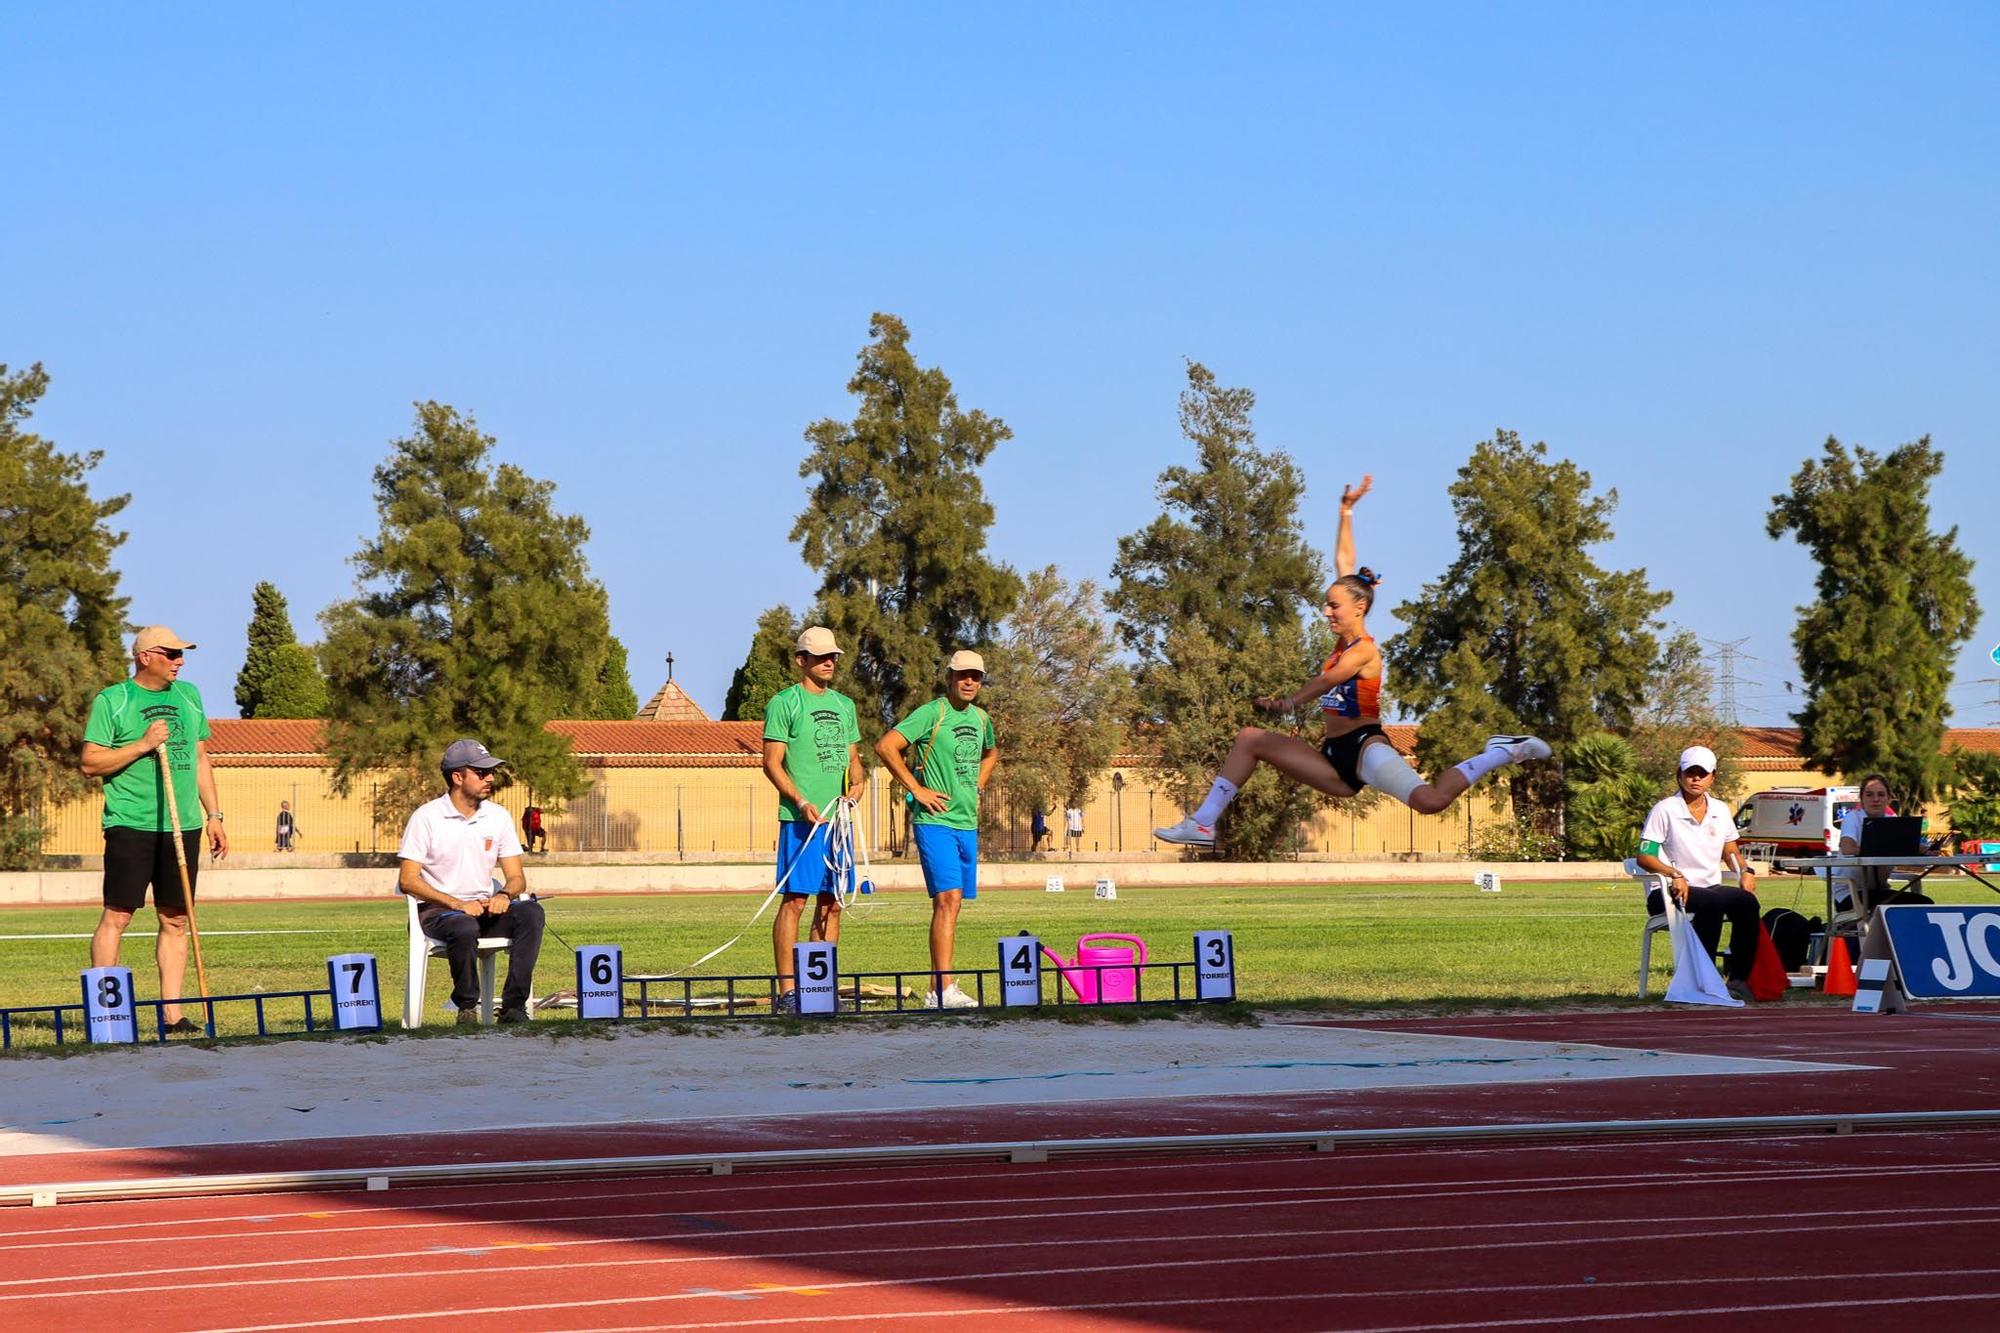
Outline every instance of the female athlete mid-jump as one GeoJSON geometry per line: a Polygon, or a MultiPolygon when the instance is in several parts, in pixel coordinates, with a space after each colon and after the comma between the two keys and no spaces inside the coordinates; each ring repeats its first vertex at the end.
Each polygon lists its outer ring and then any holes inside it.
{"type": "Polygon", "coordinates": [[[1217,819],[1261,761],[1301,783],[1336,797],[1351,797],[1368,785],[1393,796],[1421,814],[1441,811],[1482,777],[1508,764],[1547,758],[1552,753],[1547,743],[1528,735],[1497,735],[1489,738],[1486,749],[1425,782],[1395,750],[1380,727],[1379,696],[1383,673],[1382,656],[1363,623],[1380,579],[1370,568],[1356,568],[1352,523],[1352,508],[1371,489],[1372,477],[1365,475],[1360,485],[1343,488],[1334,563],[1339,576],[1327,591],[1323,612],[1338,644],[1317,677],[1293,694],[1257,699],[1254,705],[1264,712],[1285,713],[1318,699],[1325,735],[1317,748],[1299,737],[1257,727],[1243,727],[1203,803],[1177,824],[1154,831],[1159,840],[1182,845],[1213,846],[1217,819]]]}

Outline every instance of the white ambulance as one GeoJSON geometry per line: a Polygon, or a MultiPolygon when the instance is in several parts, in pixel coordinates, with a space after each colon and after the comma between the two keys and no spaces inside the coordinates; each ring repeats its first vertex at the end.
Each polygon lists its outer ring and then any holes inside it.
{"type": "Polygon", "coordinates": [[[1780,787],[1758,792],[1745,799],[1736,812],[1735,820],[1746,855],[1770,861],[1773,869],[1789,869],[1793,858],[1823,856],[1837,850],[1841,817],[1859,801],[1859,787],[1849,786],[1811,787],[1780,787]]]}

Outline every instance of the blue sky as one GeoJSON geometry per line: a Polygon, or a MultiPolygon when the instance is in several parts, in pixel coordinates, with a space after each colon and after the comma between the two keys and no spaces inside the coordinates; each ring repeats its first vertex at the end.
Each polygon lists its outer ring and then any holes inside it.
{"type": "MultiPolygon", "coordinates": [[[[422,397],[466,409],[595,532],[589,550],[644,698],[674,651],[679,680],[714,713],[763,607],[809,601],[814,581],[786,536],[804,500],[802,429],[852,408],[843,388],[874,309],[908,320],[919,356],[1016,431],[986,471],[1000,559],[1103,580],[1117,539],[1153,516],[1158,470],[1187,456],[1174,424],[1184,356],[1258,392],[1261,442],[1293,452],[1312,482],[1310,533],[1330,547],[1340,483],[1374,472],[1358,535],[1392,605],[1441,573],[1456,551],[1446,487],[1474,444],[1503,426],[1577,461],[1621,497],[1618,539],[1598,554],[1676,594],[1668,617],[1715,641],[1747,638],[1743,720],[1784,724],[1795,610],[1813,591],[1805,554],[1763,536],[1769,499],[1829,434],[1882,450],[1929,432],[1948,459],[1933,507],[1986,573],[2000,568],[1993,313],[2000,305],[2000,11],[1989,5],[947,6],[245,6],[20,6],[0,37],[0,95],[11,167],[0,214],[0,363],[44,362],[55,379],[34,426],[70,451],[103,450],[96,489],[133,493],[119,562],[137,618],[166,621],[205,645],[189,673],[226,716],[256,580],[276,582],[308,639],[317,610],[353,589],[347,558],[375,525],[369,476],[422,397]]],[[[1953,696],[1960,725],[1999,724],[2000,591],[1992,591],[1953,696]]]]}

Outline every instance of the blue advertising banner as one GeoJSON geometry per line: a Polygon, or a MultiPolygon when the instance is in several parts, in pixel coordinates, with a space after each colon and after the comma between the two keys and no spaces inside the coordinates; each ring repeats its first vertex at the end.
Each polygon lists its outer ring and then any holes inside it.
{"type": "Polygon", "coordinates": [[[1886,927],[1904,990],[1912,998],[1932,999],[2000,997],[2000,906],[1981,907],[1959,906],[1905,905],[1880,908],[1881,923],[1886,927]]]}

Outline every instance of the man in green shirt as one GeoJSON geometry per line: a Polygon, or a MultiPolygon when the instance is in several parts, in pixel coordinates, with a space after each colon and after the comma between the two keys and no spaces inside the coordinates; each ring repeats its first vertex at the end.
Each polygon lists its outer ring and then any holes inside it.
{"type": "Polygon", "coordinates": [[[992,719],[974,703],[983,686],[984,660],[977,652],[960,650],[948,662],[945,696],[920,706],[877,743],[876,752],[893,776],[909,790],[915,843],[933,908],[929,940],[935,988],[926,996],[926,1007],[967,1008],[979,1003],[955,984],[951,970],[960,902],[976,898],[978,801],[998,761],[992,719]]]}
{"type": "MultiPolygon", "coordinates": [[[[187,912],[172,838],[182,838],[191,891],[198,871],[204,827],[214,857],[226,856],[228,843],[205,742],[210,731],[198,690],[178,680],[185,651],[195,647],[163,625],[140,629],[133,643],[134,675],[100,692],[93,701],[85,729],[81,766],[86,776],[104,779],[104,910],[90,943],[93,967],[116,965],[124,931],[152,888],[158,924],[156,951],[162,1000],[174,1001],[181,996],[187,956],[187,912]],[[171,829],[160,757],[171,775],[181,829],[171,829]]],[[[161,1012],[170,1032],[196,1032],[196,1026],[171,1002],[161,1012]]]]}
{"type": "Polygon", "coordinates": [[[793,962],[799,920],[808,897],[817,899],[811,939],[838,942],[839,890],[827,861],[829,827],[824,827],[838,801],[857,799],[866,779],[858,754],[860,735],[854,701],[829,687],[842,652],[829,628],[807,628],[795,643],[795,661],[801,680],[771,698],[764,712],[763,771],[779,794],[779,833],[776,874],[784,889],[771,932],[779,986],[777,1012],[796,1012],[797,1001],[793,962]]]}

